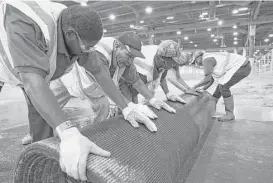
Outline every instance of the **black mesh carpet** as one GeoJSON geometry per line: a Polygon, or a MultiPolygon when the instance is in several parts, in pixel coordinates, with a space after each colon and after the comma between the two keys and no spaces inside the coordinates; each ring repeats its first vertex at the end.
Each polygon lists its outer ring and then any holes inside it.
{"type": "MultiPolygon", "coordinates": [[[[201,96],[197,97],[189,95],[181,96],[188,102],[187,106],[176,103],[168,103],[178,111],[175,115],[170,114],[164,111],[160,111],[154,110],[157,114],[159,118],[155,120],[158,130],[156,133],[151,133],[144,127],[134,129],[129,123],[124,121],[121,117],[107,120],[101,123],[88,126],[82,129],[82,133],[102,148],[108,150],[112,154],[110,158],[106,158],[98,156],[90,155],[88,161],[88,176],[89,182],[96,183],[176,183],[180,182],[183,164],[195,147],[210,121],[215,110],[215,104],[212,99],[211,95],[206,92],[201,96]]],[[[14,183],[54,183],[77,182],[62,172],[58,164],[59,139],[55,138],[51,138],[33,144],[29,146],[21,153],[14,171],[14,183]]]]}

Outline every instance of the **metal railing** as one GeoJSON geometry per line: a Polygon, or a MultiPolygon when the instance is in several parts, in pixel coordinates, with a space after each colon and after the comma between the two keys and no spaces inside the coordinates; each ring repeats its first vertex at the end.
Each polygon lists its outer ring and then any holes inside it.
{"type": "Polygon", "coordinates": [[[254,67],[254,72],[260,74],[258,73],[262,73],[273,72],[273,49],[271,49],[267,54],[257,57],[254,58],[253,69],[254,67]]]}

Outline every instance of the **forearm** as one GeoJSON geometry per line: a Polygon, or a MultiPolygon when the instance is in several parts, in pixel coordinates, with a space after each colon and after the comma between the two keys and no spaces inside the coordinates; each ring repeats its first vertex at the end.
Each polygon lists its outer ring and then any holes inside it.
{"type": "Polygon", "coordinates": [[[195,89],[203,86],[209,83],[211,79],[210,80],[210,76],[206,76],[202,79],[204,80],[201,80],[198,84],[194,85],[193,89],[194,87],[195,89]]]}
{"type": "Polygon", "coordinates": [[[43,77],[37,74],[27,73],[23,73],[25,74],[21,74],[22,80],[23,80],[24,88],[31,102],[37,111],[41,116],[51,127],[55,129],[57,126],[64,122],[68,120],[67,118],[62,111],[59,104],[54,95],[45,81],[43,77]]]}
{"type": "Polygon", "coordinates": [[[187,88],[181,84],[181,83],[176,80],[172,78],[168,78],[168,82],[169,80],[173,85],[179,89],[184,92],[188,90],[188,88],[187,88]]]}
{"type": "Polygon", "coordinates": [[[168,85],[167,84],[167,80],[165,77],[160,83],[160,85],[162,88],[165,94],[168,94],[169,92],[168,85]]]}
{"type": "Polygon", "coordinates": [[[152,99],[154,97],[152,93],[153,92],[150,92],[146,85],[144,83],[140,78],[136,83],[134,83],[133,87],[142,95],[148,100],[152,99]]]}
{"type": "Polygon", "coordinates": [[[205,90],[206,90],[213,84],[214,80],[215,79],[211,78],[210,82],[206,84],[203,88],[205,90]]]}
{"type": "Polygon", "coordinates": [[[96,80],[101,87],[104,92],[118,107],[122,110],[128,106],[128,104],[125,99],[125,98],[118,89],[116,85],[115,85],[113,81],[107,73],[101,72],[100,73],[94,74],[94,76],[96,80]]]}

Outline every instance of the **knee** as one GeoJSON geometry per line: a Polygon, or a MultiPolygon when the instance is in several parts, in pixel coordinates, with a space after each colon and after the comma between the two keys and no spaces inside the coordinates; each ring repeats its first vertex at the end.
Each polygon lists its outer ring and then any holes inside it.
{"type": "Polygon", "coordinates": [[[229,87],[228,87],[224,85],[219,85],[219,89],[223,97],[226,98],[231,96],[231,93],[229,87]]]}

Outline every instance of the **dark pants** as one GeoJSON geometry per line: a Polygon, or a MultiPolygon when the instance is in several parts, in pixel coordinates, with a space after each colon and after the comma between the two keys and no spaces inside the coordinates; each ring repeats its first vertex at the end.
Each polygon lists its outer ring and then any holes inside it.
{"type": "Polygon", "coordinates": [[[2,89],[4,85],[4,84],[5,83],[0,81],[0,93],[2,89]]]}
{"type": "Polygon", "coordinates": [[[222,98],[227,98],[231,96],[231,93],[230,88],[249,75],[251,71],[251,68],[250,61],[239,68],[227,83],[223,85],[219,84],[218,85],[213,95],[214,97],[218,99],[222,96],[224,97],[222,98]]]}

